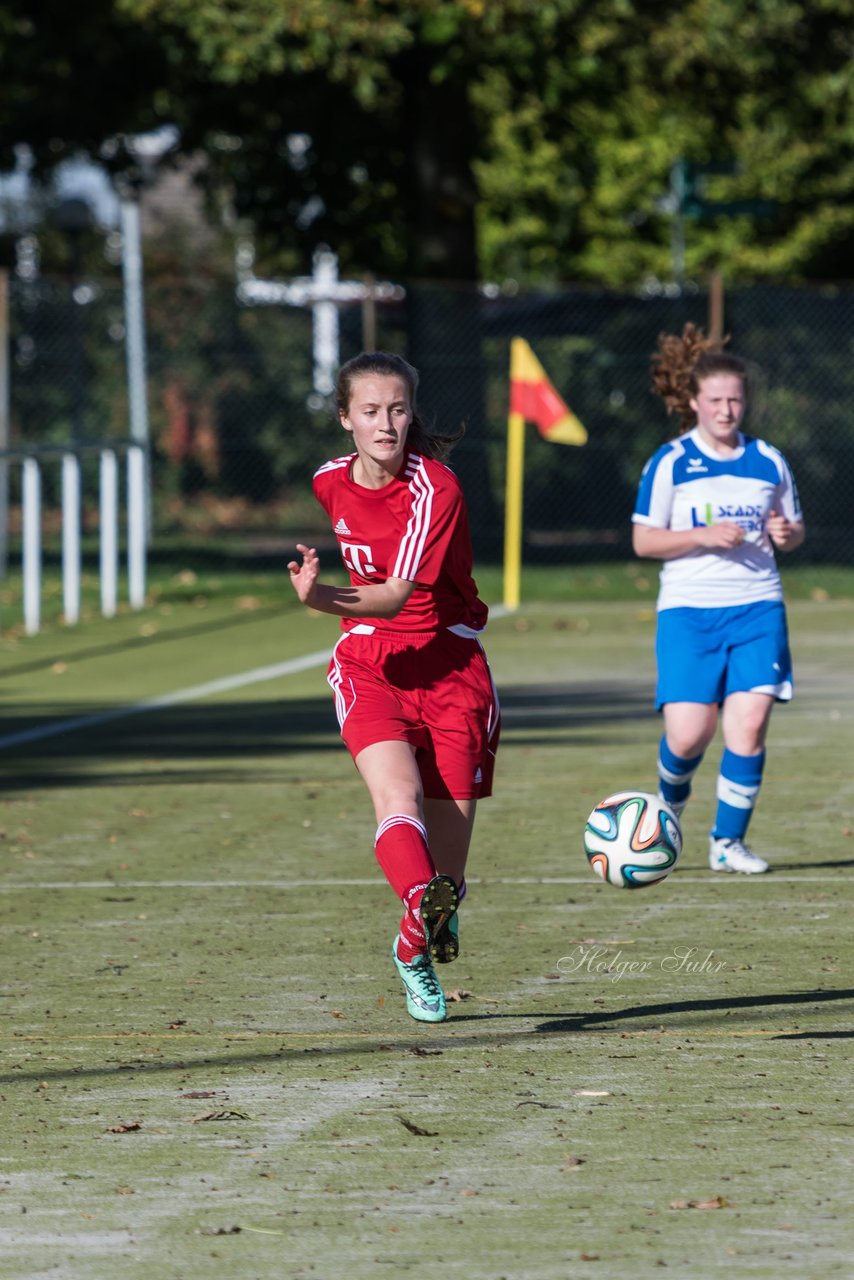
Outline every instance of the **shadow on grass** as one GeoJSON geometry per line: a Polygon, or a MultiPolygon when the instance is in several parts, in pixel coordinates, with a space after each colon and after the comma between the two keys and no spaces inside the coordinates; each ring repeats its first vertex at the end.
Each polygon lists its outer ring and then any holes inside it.
{"type": "MultiPolygon", "coordinates": [[[[196,783],[245,777],[245,758],[272,760],[292,752],[342,750],[331,698],[273,699],[258,702],[196,703],[142,711],[90,704],[64,709],[70,728],[38,740],[15,745],[3,753],[5,772],[0,787],[22,786],[43,787],[77,784],[93,787],[132,783],[139,784],[183,781],[196,783]],[[104,717],[104,723],[73,726],[76,720],[88,717],[104,717]]],[[[0,717],[0,737],[19,731],[48,732],[58,721],[53,707],[23,708],[17,724],[8,713],[0,717]]]]}
{"type": "Polygon", "coordinates": [[[785,1040],[803,1040],[807,1041],[818,1040],[849,1039],[854,1038],[854,1030],[847,1030],[843,1031],[811,1032],[795,1032],[789,1033],[783,1032],[773,1037],[774,1039],[785,1040]]]}
{"type": "MultiPolygon", "coordinates": [[[[287,617],[292,611],[277,605],[243,612],[223,618],[173,627],[158,621],[154,624],[164,629],[144,636],[125,636],[111,643],[104,643],[73,651],[72,659],[75,664],[140,649],[150,650],[165,642],[169,642],[214,634],[263,620],[287,617]]],[[[68,661],[68,650],[63,645],[63,636],[58,639],[58,652],[54,655],[44,655],[40,659],[14,665],[4,665],[2,674],[4,679],[46,670],[57,660],[68,661]]],[[[141,623],[143,615],[137,615],[141,623]]]]}
{"type": "Polygon", "coordinates": [[[629,1018],[642,1018],[657,1019],[686,1014],[722,1013],[727,1017],[737,1010],[758,1009],[850,999],[854,994],[854,989],[840,990],[814,990],[807,992],[718,998],[636,1006],[628,1009],[574,1016],[540,1024],[536,1030],[541,1034],[553,1034],[581,1029],[590,1030],[629,1018]]]}
{"type": "MultiPolygon", "coordinates": [[[[342,751],[331,697],[192,703],[150,709],[91,703],[66,706],[58,717],[55,705],[45,703],[6,709],[0,720],[0,738],[19,733],[33,733],[33,741],[16,743],[0,753],[7,767],[0,788],[68,786],[77,783],[89,786],[162,783],[166,774],[170,783],[239,780],[245,776],[246,758],[274,760],[293,752],[342,751]],[[170,767],[191,761],[194,765],[174,774],[170,767]],[[84,723],[89,716],[101,723],[84,723]]],[[[583,730],[590,746],[589,728],[635,721],[650,713],[648,693],[630,684],[610,684],[514,685],[501,692],[503,724],[514,744],[564,746],[583,730]]]]}
{"type": "Polygon", "coordinates": [[[794,870],[803,870],[808,871],[823,868],[837,869],[854,867],[854,858],[845,859],[802,862],[782,862],[769,869],[771,871],[786,872],[794,870]]]}
{"type": "Polygon", "coordinates": [[[529,743],[529,737],[519,738],[519,733],[528,734],[533,729],[540,727],[571,729],[600,721],[658,719],[653,704],[652,690],[647,683],[628,680],[616,680],[600,683],[591,682],[558,684],[516,684],[499,688],[503,728],[513,733],[514,739],[529,743]]]}
{"type": "MultiPolygon", "coordinates": [[[[389,1052],[461,1051],[485,1043],[499,1044],[512,1040],[593,1034],[633,1019],[647,1019],[655,1023],[644,1030],[678,1032],[689,1038],[692,1032],[681,1023],[670,1028],[662,1022],[683,1014],[720,1014],[725,1019],[736,1010],[767,1009],[851,1000],[854,989],[832,990],[823,990],[642,1005],[611,1012],[567,1013],[542,1022],[542,1014],[508,1013],[454,1014],[449,1022],[429,1028],[409,1024],[410,1032],[419,1032],[418,1039],[378,1036],[375,1040],[368,1035],[330,1042],[323,1032],[317,1032],[318,1045],[303,1044],[297,1049],[286,1044],[290,1032],[263,1031],[256,1034],[267,1039],[281,1035],[285,1043],[273,1050],[251,1051],[252,1033],[233,1031],[231,1035],[244,1037],[250,1052],[208,1053],[201,1048],[206,1037],[199,1035],[199,1056],[76,1067],[38,1066],[31,1070],[14,1070],[0,1077],[0,1087],[36,1081],[91,1079],[125,1074],[147,1076],[176,1071],[225,1068],[304,1060],[314,1056],[362,1055],[389,1052]],[[506,1022],[522,1024],[516,1027],[497,1026],[492,1037],[476,1034],[471,1024],[489,1026],[506,1022]],[[461,1024],[470,1024],[471,1034],[447,1035],[461,1024]]],[[[772,1039],[814,1039],[847,1038],[854,1034],[849,1031],[812,1032],[778,1033],[772,1039]]],[[[111,1045],[112,1052],[135,1037],[133,1033],[116,1033],[111,1045]]],[[[149,1044],[168,1037],[142,1032],[138,1038],[149,1044]]],[[[33,1056],[33,1039],[22,1037],[19,1044],[33,1056]]],[[[57,1053],[57,1041],[45,1037],[52,1058],[57,1053]]],[[[705,1024],[723,1025],[717,1018],[710,1018],[705,1024]]],[[[302,1042],[310,1033],[298,1032],[302,1042]]]]}

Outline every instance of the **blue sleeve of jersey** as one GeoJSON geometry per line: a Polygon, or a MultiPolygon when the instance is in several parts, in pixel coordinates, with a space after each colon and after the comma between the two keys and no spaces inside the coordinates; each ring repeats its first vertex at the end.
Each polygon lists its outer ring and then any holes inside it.
{"type": "Polygon", "coordinates": [[[790,517],[799,522],[803,519],[802,509],[798,490],[794,475],[790,467],[786,458],[781,454],[781,458],[788,483],[788,492],[792,506],[793,515],[790,517]]]}
{"type": "Polygon", "coordinates": [[[634,511],[635,516],[648,518],[651,510],[654,486],[657,471],[663,460],[670,451],[670,445],[661,447],[647,462],[643,470],[639,484],[634,511]]]}

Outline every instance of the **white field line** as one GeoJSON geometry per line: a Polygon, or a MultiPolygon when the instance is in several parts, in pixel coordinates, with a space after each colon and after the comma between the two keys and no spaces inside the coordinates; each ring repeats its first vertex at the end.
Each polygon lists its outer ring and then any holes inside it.
{"type": "MultiPolygon", "coordinates": [[[[42,740],[62,734],[100,726],[130,716],[194,701],[217,694],[290,675],[328,663],[332,649],[325,649],[302,657],[263,667],[154,697],[99,713],[59,720],[27,730],[22,730],[0,737],[0,750],[42,740]]],[[[502,605],[490,606],[490,616],[494,618],[503,616],[509,611],[502,605]]]]}
{"type": "MultiPolygon", "coordinates": [[[[171,880],[112,880],[24,882],[14,883],[0,882],[0,894],[22,891],[56,890],[63,891],[85,890],[122,892],[127,890],[222,889],[276,889],[286,891],[303,890],[307,888],[382,887],[385,883],[375,877],[347,878],[336,877],[315,879],[171,880]]],[[[484,883],[485,887],[501,886],[548,885],[580,885],[596,887],[589,875],[560,877],[491,877],[485,882],[467,876],[467,884],[474,886],[484,883]]],[[[761,879],[767,887],[772,884],[827,884],[831,875],[785,875],[776,872],[761,879]]],[[[679,874],[678,885],[719,885],[720,876],[712,874],[697,876],[679,874]]],[[[739,885],[761,881],[759,876],[738,878],[739,885]]],[[[822,908],[843,904],[837,903],[822,903],[822,908]]],[[[839,884],[839,877],[832,877],[839,884]]]]}
{"type": "Polygon", "coordinates": [[[302,657],[222,678],[98,713],[59,720],[27,730],[18,731],[0,738],[0,750],[62,734],[95,727],[137,714],[165,708],[289,675],[328,663],[331,650],[325,649],[302,657]]]}

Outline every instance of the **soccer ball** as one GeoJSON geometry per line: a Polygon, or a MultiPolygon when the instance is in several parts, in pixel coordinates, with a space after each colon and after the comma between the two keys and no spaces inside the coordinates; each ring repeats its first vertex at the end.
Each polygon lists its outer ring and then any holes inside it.
{"type": "Polygon", "coordinates": [[[588,861],[596,874],[608,883],[621,888],[636,889],[661,882],[674,867],[682,851],[682,834],[677,816],[667,803],[651,793],[626,791],[606,797],[596,806],[588,818],[584,835],[584,847],[588,861]]]}

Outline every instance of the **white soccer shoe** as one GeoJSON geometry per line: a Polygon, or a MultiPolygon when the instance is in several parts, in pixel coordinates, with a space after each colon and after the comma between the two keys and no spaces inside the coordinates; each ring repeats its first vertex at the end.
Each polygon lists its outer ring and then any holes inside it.
{"type": "Polygon", "coordinates": [[[741,840],[710,837],[709,852],[709,862],[711,870],[723,872],[735,872],[747,874],[757,874],[766,872],[769,868],[769,864],[749,849],[741,840]]]}

